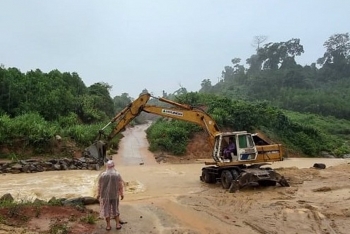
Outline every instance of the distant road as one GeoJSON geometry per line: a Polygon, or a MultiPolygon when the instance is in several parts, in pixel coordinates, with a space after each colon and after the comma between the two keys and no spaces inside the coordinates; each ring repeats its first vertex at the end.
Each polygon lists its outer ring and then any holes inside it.
{"type": "Polygon", "coordinates": [[[138,125],[131,128],[127,128],[122,134],[125,136],[121,140],[119,144],[119,149],[117,154],[113,155],[114,162],[118,165],[139,165],[143,164],[148,165],[153,165],[157,163],[154,157],[153,153],[148,150],[149,145],[147,140],[145,130],[150,126],[150,122],[149,124],[138,125]]]}

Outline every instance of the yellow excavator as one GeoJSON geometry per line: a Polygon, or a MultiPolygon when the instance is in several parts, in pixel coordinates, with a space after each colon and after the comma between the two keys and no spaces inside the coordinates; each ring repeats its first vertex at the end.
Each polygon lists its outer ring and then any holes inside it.
{"type": "Polygon", "coordinates": [[[282,186],[290,186],[284,177],[269,167],[262,167],[270,163],[283,160],[282,144],[271,144],[259,134],[252,134],[245,131],[223,132],[220,131],[215,121],[210,115],[200,108],[197,108],[190,105],[178,103],[164,98],[159,98],[153,97],[148,93],[143,93],[136,99],[121,111],[106,125],[100,130],[98,139],[90,146],[85,149],[84,154],[87,157],[91,157],[103,164],[107,158],[106,154],[109,142],[119,133],[135,118],[142,112],[150,113],[164,117],[190,122],[199,125],[206,131],[212,150],[211,154],[213,161],[205,162],[207,166],[202,168],[202,173],[199,179],[206,183],[215,183],[220,182],[224,189],[228,189],[233,192],[244,187],[257,185],[264,186],[274,186],[278,183],[282,186]],[[229,140],[235,142],[235,149],[228,157],[224,155],[224,149],[227,145],[229,140]],[[147,104],[151,98],[156,98],[168,107],[147,104]],[[115,122],[115,126],[108,136],[104,133],[104,129],[115,122]]]}

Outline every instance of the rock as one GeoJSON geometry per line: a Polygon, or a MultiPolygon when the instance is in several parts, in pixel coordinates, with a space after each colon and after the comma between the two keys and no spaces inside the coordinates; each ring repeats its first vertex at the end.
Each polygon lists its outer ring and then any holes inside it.
{"type": "Polygon", "coordinates": [[[35,204],[44,204],[45,202],[45,201],[37,198],[32,202],[35,204]]]}
{"type": "Polygon", "coordinates": [[[37,170],[37,168],[32,164],[30,164],[29,167],[29,171],[32,172],[36,172],[37,170]]]}
{"type": "Polygon", "coordinates": [[[42,164],[41,165],[46,168],[52,168],[53,163],[48,161],[46,162],[45,162],[42,164]]]}
{"type": "Polygon", "coordinates": [[[27,164],[23,166],[22,169],[23,172],[26,173],[30,172],[30,165],[27,164]]]}
{"type": "Polygon", "coordinates": [[[11,173],[11,168],[4,168],[3,171],[5,173],[11,173]]]}
{"type": "Polygon", "coordinates": [[[10,193],[8,193],[4,194],[0,199],[0,202],[13,202],[14,200],[14,199],[10,193]]]}
{"type": "Polygon", "coordinates": [[[36,169],[38,172],[42,172],[46,170],[40,165],[38,165],[37,164],[36,169]]]}
{"type": "Polygon", "coordinates": [[[51,159],[47,161],[53,164],[56,164],[60,161],[56,159],[51,159]]]}
{"type": "Polygon", "coordinates": [[[61,198],[57,199],[56,197],[52,197],[47,203],[51,204],[52,205],[63,205],[63,202],[68,199],[64,198],[61,198]]]}
{"type": "Polygon", "coordinates": [[[72,206],[77,205],[83,205],[84,199],[81,197],[77,198],[74,198],[65,200],[61,203],[64,205],[74,205],[72,206]]]}
{"type": "Polygon", "coordinates": [[[322,163],[315,163],[313,166],[314,168],[319,169],[325,169],[326,167],[326,165],[322,163]]]}
{"type": "Polygon", "coordinates": [[[321,157],[328,158],[335,158],[333,157],[335,156],[330,153],[325,151],[321,151],[320,153],[321,157]]]}
{"type": "Polygon", "coordinates": [[[100,170],[100,166],[98,161],[94,159],[90,158],[81,157],[79,158],[75,158],[49,159],[46,161],[42,161],[35,159],[21,160],[18,162],[9,162],[11,163],[4,162],[0,162],[0,173],[11,173],[15,174],[25,172],[23,173],[38,172],[58,170],[73,170],[80,169],[84,170],[88,169],[93,170],[100,170]]]}
{"type": "Polygon", "coordinates": [[[85,205],[98,204],[99,202],[100,201],[93,197],[82,197],[83,204],[85,205]]]}
{"type": "Polygon", "coordinates": [[[346,158],[350,158],[350,154],[345,154],[341,157],[346,158]]]}
{"type": "Polygon", "coordinates": [[[60,163],[69,164],[71,163],[71,160],[67,158],[64,158],[60,160],[60,163]]]}
{"type": "Polygon", "coordinates": [[[57,201],[56,197],[52,197],[48,202],[49,203],[53,203],[57,202],[57,201]]]}
{"type": "Polygon", "coordinates": [[[80,162],[85,163],[86,162],[85,158],[82,157],[78,159],[80,162]]]}
{"type": "Polygon", "coordinates": [[[22,170],[22,165],[18,163],[17,163],[12,166],[10,167],[13,169],[18,170],[22,170]]]}
{"type": "Polygon", "coordinates": [[[26,162],[30,163],[34,163],[39,161],[36,159],[27,159],[26,162]]]}
{"type": "Polygon", "coordinates": [[[69,169],[67,165],[66,164],[62,164],[61,166],[61,170],[68,170],[69,169]]]}
{"type": "Polygon", "coordinates": [[[63,202],[67,199],[63,198],[57,199],[56,197],[52,197],[48,202],[50,204],[57,205],[58,204],[63,205],[63,202]]]}
{"type": "Polygon", "coordinates": [[[22,172],[21,170],[15,169],[10,169],[10,173],[14,174],[18,174],[22,172]]]}

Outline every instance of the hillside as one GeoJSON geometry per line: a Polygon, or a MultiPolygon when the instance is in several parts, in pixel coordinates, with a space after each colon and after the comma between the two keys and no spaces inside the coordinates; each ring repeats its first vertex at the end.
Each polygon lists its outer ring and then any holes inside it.
{"type": "MultiPolygon", "coordinates": [[[[304,65],[298,64],[296,58],[305,52],[300,39],[294,38],[287,41],[263,43],[244,63],[239,57],[231,59],[232,65],[225,67],[216,84],[212,84],[209,79],[203,79],[199,92],[188,92],[184,86],[172,93],[163,92],[162,98],[205,109],[222,129],[254,131],[259,130],[278,143],[282,143],[288,150],[297,154],[312,157],[325,153],[337,157],[341,157],[350,153],[350,104],[350,65],[350,38],[349,33],[332,34],[324,44],[325,52],[315,63],[304,65]]],[[[61,72],[56,69],[46,73],[38,69],[23,73],[19,69],[0,66],[0,148],[5,149],[0,153],[0,157],[19,158],[31,151],[33,155],[51,155],[52,140],[57,136],[82,148],[93,143],[99,132],[111,118],[133,102],[134,98],[125,93],[111,98],[109,83],[99,82],[87,87],[76,72],[61,72]]],[[[186,154],[187,141],[192,138],[191,134],[200,131],[188,125],[180,126],[176,123],[159,127],[159,123],[154,137],[150,136],[151,150],[161,150],[176,155],[186,154]],[[166,137],[161,136],[165,131],[166,137]]],[[[132,124],[143,123],[149,116],[141,115],[132,124]]],[[[119,134],[111,142],[111,147],[118,149],[119,134]]],[[[158,105],[157,99],[151,99],[149,103],[158,105]]],[[[109,132],[113,126],[108,126],[103,132],[109,132]]],[[[145,88],[142,92],[152,93],[145,88]]]]}

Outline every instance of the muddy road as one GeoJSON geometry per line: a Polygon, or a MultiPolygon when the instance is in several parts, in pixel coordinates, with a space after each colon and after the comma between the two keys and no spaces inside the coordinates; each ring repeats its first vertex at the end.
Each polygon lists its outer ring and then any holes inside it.
{"type": "MultiPolygon", "coordinates": [[[[156,234],[185,233],[238,233],[242,234],[319,233],[349,233],[350,223],[350,165],[348,161],[339,159],[290,159],[271,165],[287,178],[292,187],[247,188],[236,193],[229,193],[221,188],[220,184],[213,185],[202,183],[199,179],[204,161],[184,164],[157,163],[152,153],[147,150],[148,146],[144,131],[148,125],[144,125],[125,130],[118,154],[113,155],[113,159],[127,184],[125,198],[120,204],[121,218],[129,222],[120,230],[105,231],[105,224],[103,220],[98,221],[96,229],[93,233],[152,233],[156,234]],[[321,170],[310,168],[315,162],[327,164],[327,169],[321,170]]],[[[58,172],[45,172],[33,174],[25,174],[0,176],[0,195],[9,192],[19,197],[49,199],[53,196],[60,197],[94,196],[96,185],[96,178],[101,171],[62,171],[58,172]]],[[[95,204],[92,209],[99,210],[95,204]]]]}
{"type": "MultiPolygon", "coordinates": [[[[222,189],[220,184],[212,185],[202,183],[199,179],[203,165],[203,161],[189,164],[159,164],[154,160],[154,156],[147,149],[148,145],[144,133],[146,126],[139,126],[124,133],[119,153],[113,157],[118,169],[128,183],[126,198],[121,203],[122,218],[129,222],[119,233],[232,233],[248,234],[295,233],[347,233],[350,226],[350,166],[346,160],[336,159],[290,159],[271,165],[275,168],[289,180],[291,187],[287,188],[283,187],[255,188],[246,189],[233,194],[222,189]],[[319,170],[311,168],[315,162],[327,164],[327,170],[319,170]]],[[[100,227],[101,234],[105,224],[101,222],[100,227]]]]}

